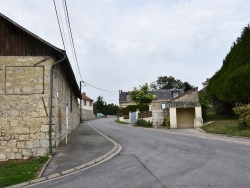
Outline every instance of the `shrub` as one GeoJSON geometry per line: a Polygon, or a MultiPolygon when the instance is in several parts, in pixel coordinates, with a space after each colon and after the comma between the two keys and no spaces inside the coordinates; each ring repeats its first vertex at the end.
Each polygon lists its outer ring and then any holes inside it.
{"type": "Polygon", "coordinates": [[[245,128],[250,127],[250,104],[246,104],[248,105],[244,105],[238,106],[233,109],[236,115],[239,115],[239,129],[247,129],[245,128]]]}
{"type": "Polygon", "coordinates": [[[166,126],[169,127],[170,127],[170,116],[167,116],[166,119],[166,126]]]}
{"type": "Polygon", "coordinates": [[[137,111],[137,109],[140,111],[148,111],[149,110],[149,106],[147,105],[129,105],[122,110],[124,115],[129,115],[129,112],[133,112],[137,111]]]}
{"type": "Polygon", "coordinates": [[[144,120],[145,119],[138,119],[135,124],[135,126],[142,127],[152,127],[152,125],[153,127],[152,122],[144,120]]]}

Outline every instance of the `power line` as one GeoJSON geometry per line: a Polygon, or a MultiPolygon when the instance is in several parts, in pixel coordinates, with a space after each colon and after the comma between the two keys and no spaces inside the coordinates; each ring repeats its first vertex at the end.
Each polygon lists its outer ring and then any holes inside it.
{"type": "Polygon", "coordinates": [[[56,6],[55,1],[56,0],[53,0],[54,4],[54,6],[56,13],[58,23],[59,27],[62,40],[64,48],[65,51],[65,48],[66,50],[64,41],[61,28],[58,15],[56,6]]]}
{"type": "MultiPolygon", "coordinates": [[[[76,63],[79,75],[81,79],[82,80],[83,80],[82,77],[80,70],[78,61],[75,48],[72,32],[70,23],[69,14],[68,12],[66,0],[61,0],[64,1],[63,6],[63,8],[66,20],[66,24],[68,31],[69,37],[71,40],[70,39],[70,43],[72,50],[72,54],[76,63]]],[[[56,7],[55,0],[53,0],[56,12],[58,22],[62,39],[64,47],[65,50],[65,46],[63,38],[62,32],[58,15],[56,7]]],[[[112,93],[117,92],[119,91],[113,91],[102,89],[98,87],[92,85],[88,83],[84,82],[87,85],[96,89],[103,91],[112,93]]],[[[64,33],[64,29],[63,32],[65,39],[66,40],[65,34],[64,33]]],[[[60,16],[61,18],[61,13],[60,16]]]]}
{"type": "MultiPolygon", "coordinates": [[[[74,55],[73,46],[71,41],[70,32],[68,25],[68,21],[66,12],[66,8],[64,2],[64,0],[62,0],[63,7],[65,19],[66,21],[66,25],[68,33],[69,38],[70,40],[70,44],[72,52],[72,55],[74,60],[75,70],[78,70],[76,60],[74,55]]],[[[77,71],[78,75],[77,73],[78,79],[80,76],[78,72],[77,71]]]]}
{"type": "Polygon", "coordinates": [[[117,92],[119,91],[117,90],[118,91],[113,91],[102,89],[98,87],[92,85],[88,83],[84,82],[84,84],[85,84],[96,89],[103,91],[112,93],[117,92]]]}
{"type": "Polygon", "coordinates": [[[73,54],[75,57],[76,62],[77,64],[78,70],[81,80],[83,80],[81,75],[79,66],[76,54],[74,43],[72,32],[70,23],[68,11],[67,6],[66,0],[64,0],[66,10],[68,25],[67,25],[69,28],[70,32],[71,40],[73,47],[73,54]]]}
{"type": "MultiPolygon", "coordinates": [[[[61,15],[60,10],[60,8],[58,8],[58,12],[60,23],[62,27],[62,33],[65,40],[65,48],[66,46],[65,50],[67,51],[67,42],[64,30],[64,26],[61,15]]],[[[57,2],[57,7],[60,7],[58,1],[57,2]]]]}

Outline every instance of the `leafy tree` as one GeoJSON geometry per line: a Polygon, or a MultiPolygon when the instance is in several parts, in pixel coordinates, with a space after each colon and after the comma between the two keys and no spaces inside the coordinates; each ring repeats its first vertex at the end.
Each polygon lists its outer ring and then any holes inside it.
{"type": "Polygon", "coordinates": [[[146,105],[151,103],[151,102],[154,98],[154,97],[149,91],[149,87],[147,83],[145,84],[138,89],[135,86],[134,88],[130,93],[131,100],[135,102],[137,103],[135,104],[142,105],[146,105]]]}
{"type": "Polygon", "coordinates": [[[208,95],[207,94],[206,90],[203,90],[199,92],[199,101],[201,105],[202,111],[202,115],[203,119],[206,119],[207,115],[207,111],[211,102],[208,95]]]}
{"type": "Polygon", "coordinates": [[[229,53],[228,53],[223,61],[223,64],[220,70],[211,78],[207,87],[207,91],[210,97],[213,101],[221,106],[226,107],[226,113],[231,113],[233,108],[236,103],[241,103],[245,104],[250,103],[250,94],[249,96],[250,88],[250,45],[250,25],[244,28],[240,37],[233,44],[229,53]]]}
{"type": "Polygon", "coordinates": [[[194,88],[195,87],[191,85],[187,82],[185,82],[182,84],[182,88],[184,88],[184,92],[186,92],[194,88]]]}
{"type": "Polygon", "coordinates": [[[159,90],[170,89],[177,88],[181,89],[179,88],[184,88],[184,90],[185,92],[189,90],[193,89],[193,86],[188,83],[189,82],[184,82],[184,84],[181,80],[177,79],[176,79],[172,76],[160,76],[158,77],[156,82],[152,82],[150,85],[150,89],[153,90],[159,90]]]}

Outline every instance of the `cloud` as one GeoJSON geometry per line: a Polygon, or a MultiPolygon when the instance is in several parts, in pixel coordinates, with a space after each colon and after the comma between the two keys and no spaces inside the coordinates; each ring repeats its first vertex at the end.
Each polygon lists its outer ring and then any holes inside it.
{"type": "MultiPolygon", "coordinates": [[[[173,0],[169,1],[161,0],[140,0],[136,1],[132,0],[121,1],[113,0],[84,0],[82,1],[67,1],[72,30],[74,38],[77,55],[83,80],[96,86],[108,90],[130,90],[135,86],[137,86],[155,81],[157,77],[163,75],[173,76],[183,81],[187,81],[191,84],[201,87],[201,83],[208,77],[210,77],[221,67],[223,59],[229,51],[232,44],[241,33],[243,27],[249,23],[250,11],[250,2],[247,0],[202,0],[173,0]]],[[[26,1],[10,0],[8,1],[1,1],[0,11],[15,21],[49,42],[61,48],[62,44],[52,1],[26,1]]],[[[104,96],[104,99],[117,103],[118,95],[111,93],[103,92],[87,86],[84,88],[89,96],[95,99],[100,95],[104,96]]],[[[72,65],[76,73],[76,65],[72,65]]],[[[71,56],[71,63],[74,64],[73,58],[71,56]]],[[[68,55],[72,56],[70,50],[68,55]]]]}

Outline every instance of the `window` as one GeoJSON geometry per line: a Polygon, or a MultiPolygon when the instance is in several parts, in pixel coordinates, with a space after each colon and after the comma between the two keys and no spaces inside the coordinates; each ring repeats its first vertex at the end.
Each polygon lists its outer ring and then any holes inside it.
{"type": "Polygon", "coordinates": [[[127,101],[131,101],[130,95],[128,94],[126,95],[127,101]]]}
{"type": "Polygon", "coordinates": [[[84,101],[84,105],[86,106],[87,101],[86,100],[82,100],[84,101]]]}
{"type": "Polygon", "coordinates": [[[179,92],[177,91],[173,91],[173,98],[175,98],[179,96],[179,92]]]}
{"type": "Polygon", "coordinates": [[[94,102],[90,101],[89,102],[89,106],[92,106],[92,103],[94,102]]]}

